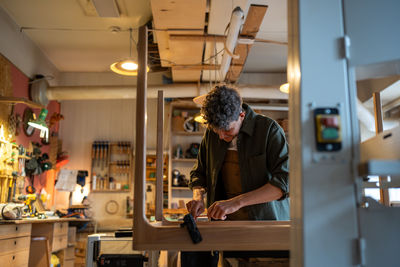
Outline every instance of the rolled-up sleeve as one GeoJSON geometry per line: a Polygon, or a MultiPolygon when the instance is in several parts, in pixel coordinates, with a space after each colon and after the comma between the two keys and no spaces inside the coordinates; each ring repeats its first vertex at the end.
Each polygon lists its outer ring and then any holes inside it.
{"type": "Polygon", "coordinates": [[[281,189],[284,195],[277,201],[287,198],[289,195],[289,165],[288,146],[286,140],[285,135],[281,127],[275,122],[271,127],[268,137],[267,154],[267,166],[270,171],[272,176],[269,182],[272,185],[281,189]]]}

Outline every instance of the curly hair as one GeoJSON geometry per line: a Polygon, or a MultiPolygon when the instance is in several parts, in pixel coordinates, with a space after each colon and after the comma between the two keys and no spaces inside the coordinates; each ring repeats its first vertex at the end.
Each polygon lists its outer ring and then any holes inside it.
{"type": "Polygon", "coordinates": [[[209,127],[220,129],[228,130],[230,123],[237,120],[242,109],[242,100],[239,92],[235,89],[224,86],[217,86],[207,94],[206,98],[201,108],[201,112],[209,127]]]}

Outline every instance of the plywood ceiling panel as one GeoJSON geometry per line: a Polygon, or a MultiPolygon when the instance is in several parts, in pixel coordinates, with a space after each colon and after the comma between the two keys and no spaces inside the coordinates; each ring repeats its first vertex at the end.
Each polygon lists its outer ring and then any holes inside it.
{"type": "MultiPolygon", "coordinates": [[[[200,35],[204,34],[206,6],[206,0],[176,0],[172,1],[158,0],[152,0],[151,5],[153,14],[155,30],[160,56],[162,60],[160,65],[167,67],[178,65],[187,65],[202,64],[202,58],[204,43],[196,41],[169,40],[169,34],[196,34],[200,35]]],[[[172,76],[174,81],[196,81],[200,79],[201,70],[176,70],[172,69],[172,76]]]]}
{"type": "Polygon", "coordinates": [[[171,1],[159,0],[151,0],[151,7],[152,9],[154,22],[156,29],[204,29],[205,18],[206,4],[206,0],[175,0],[171,1]]]}
{"type": "Polygon", "coordinates": [[[173,66],[172,69],[172,74],[174,82],[196,82],[200,80],[201,71],[199,70],[175,70],[173,66]]]}

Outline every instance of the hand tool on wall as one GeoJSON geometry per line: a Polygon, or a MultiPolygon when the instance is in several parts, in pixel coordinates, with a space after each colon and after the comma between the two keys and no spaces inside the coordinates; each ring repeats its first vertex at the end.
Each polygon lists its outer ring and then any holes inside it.
{"type": "Polygon", "coordinates": [[[92,145],[92,150],[91,154],[92,162],[92,170],[94,165],[95,165],[95,162],[96,158],[95,160],[96,152],[96,143],[95,141],[92,145]]]}
{"type": "Polygon", "coordinates": [[[99,142],[95,142],[96,144],[96,150],[95,148],[96,152],[95,154],[96,162],[96,166],[100,165],[99,164],[99,159],[100,155],[99,157],[100,151],[100,144],[99,142]]]}
{"type": "Polygon", "coordinates": [[[102,141],[100,144],[100,148],[99,161],[99,165],[101,170],[103,169],[103,165],[104,149],[104,144],[102,141]]]}
{"type": "Polygon", "coordinates": [[[102,168],[103,152],[104,147],[103,142],[100,142],[99,145],[99,167],[102,168]]]}
{"type": "Polygon", "coordinates": [[[19,145],[18,150],[19,157],[18,164],[18,173],[20,176],[24,176],[26,175],[25,170],[25,151],[26,151],[24,147],[21,145],[19,145]]]}
{"type": "Polygon", "coordinates": [[[13,201],[13,197],[15,197],[15,190],[16,184],[17,172],[13,171],[12,173],[12,177],[9,182],[8,195],[7,203],[13,201]]]}
{"type": "Polygon", "coordinates": [[[105,149],[104,150],[104,164],[106,168],[108,166],[109,150],[109,143],[107,140],[104,145],[105,149]]]}

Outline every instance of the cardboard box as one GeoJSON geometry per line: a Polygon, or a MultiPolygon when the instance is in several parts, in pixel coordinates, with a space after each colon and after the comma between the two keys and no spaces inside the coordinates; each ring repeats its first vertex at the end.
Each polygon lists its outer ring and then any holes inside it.
{"type": "Polygon", "coordinates": [[[172,131],[175,132],[180,132],[184,131],[184,126],[185,118],[184,118],[181,116],[176,116],[172,117],[172,131]]]}

